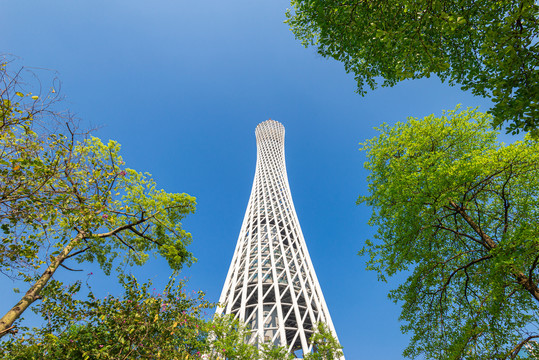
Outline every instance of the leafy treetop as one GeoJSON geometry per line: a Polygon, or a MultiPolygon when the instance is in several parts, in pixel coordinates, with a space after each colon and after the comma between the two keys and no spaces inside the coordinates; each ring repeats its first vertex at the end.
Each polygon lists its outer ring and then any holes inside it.
{"type": "Polygon", "coordinates": [[[196,260],[186,248],[192,236],[181,227],[181,220],[195,209],[195,199],[187,194],[168,193],[159,189],[150,175],[127,168],[120,154],[120,145],[114,141],[103,143],[100,139],[77,132],[73,120],[60,118],[51,110],[49,96],[37,96],[20,90],[20,79],[2,66],[0,70],[0,82],[5,87],[0,93],[0,175],[3,180],[0,186],[0,227],[4,235],[0,247],[0,269],[5,275],[27,281],[32,285],[20,300],[0,321],[0,338],[14,327],[13,323],[33,302],[40,298],[40,293],[60,266],[73,271],[68,262],[97,262],[108,275],[116,258],[128,265],[142,265],[151,253],[165,258],[172,269],[178,269],[196,260]]]}
{"type": "Polygon", "coordinates": [[[352,72],[355,76],[360,94],[366,94],[366,87],[376,89],[378,76],[383,78],[382,86],[392,86],[402,80],[423,78],[434,74],[452,84],[460,84],[464,90],[471,90],[473,94],[491,98],[494,104],[490,112],[494,116],[492,122],[495,128],[509,122],[506,131],[516,133],[522,130],[539,132],[539,58],[538,27],[539,5],[533,0],[508,1],[476,0],[451,1],[403,0],[374,1],[352,0],[330,0],[326,1],[292,0],[293,11],[288,12],[288,23],[295,35],[305,46],[314,45],[322,56],[333,58],[343,63],[347,72],[352,72]]]}
{"type": "Polygon", "coordinates": [[[538,339],[539,297],[538,280],[539,274],[539,142],[528,137],[509,145],[498,143],[496,131],[489,130],[491,116],[470,109],[460,112],[456,110],[445,112],[442,117],[428,116],[422,119],[410,118],[407,122],[380,126],[380,135],[361,144],[368,157],[366,167],[369,171],[369,195],[360,197],[359,201],[374,208],[370,223],[378,229],[373,241],[368,241],[360,253],[370,255],[368,268],[378,272],[382,280],[402,271],[408,278],[390,293],[390,298],[402,305],[401,318],[405,323],[403,330],[412,334],[410,343],[404,354],[412,358],[420,356],[430,359],[509,359],[526,358],[524,348],[537,344],[531,340],[538,339]]]}

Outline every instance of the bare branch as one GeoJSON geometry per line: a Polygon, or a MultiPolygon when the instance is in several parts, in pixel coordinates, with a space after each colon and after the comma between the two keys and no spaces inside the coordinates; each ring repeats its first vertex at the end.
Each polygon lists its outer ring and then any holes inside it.
{"type": "Polygon", "coordinates": [[[8,328],[0,331],[0,337],[7,333],[11,333],[13,334],[17,332],[17,330],[12,330],[17,326],[12,326],[8,328]]]}
{"type": "Polygon", "coordinates": [[[90,249],[92,247],[90,246],[87,247],[74,253],[67,256],[66,257],[65,259],[69,259],[70,258],[78,255],[90,249]]]}
{"type": "Polygon", "coordinates": [[[459,271],[464,270],[472,266],[473,265],[485,260],[492,258],[492,256],[491,255],[487,255],[485,256],[474,260],[469,263],[454,270],[450,275],[442,288],[443,289],[445,289],[449,284],[453,276],[459,272],[459,271]]]}
{"type": "Polygon", "coordinates": [[[440,225],[435,225],[435,227],[441,229],[452,232],[453,233],[456,235],[461,236],[463,236],[481,245],[483,245],[483,243],[479,240],[468,234],[459,232],[459,231],[452,229],[443,225],[439,224],[440,225]]]}
{"type": "Polygon", "coordinates": [[[158,245],[158,246],[162,246],[162,244],[151,238],[145,235],[144,234],[144,233],[137,230],[133,227],[131,227],[128,229],[137,235],[158,245]]]}
{"type": "Polygon", "coordinates": [[[539,259],[539,254],[534,260],[532,266],[529,271],[529,277],[528,275],[530,286],[533,285],[533,272],[535,269],[538,263],[539,259]]]}
{"type": "Polygon", "coordinates": [[[84,270],[81,269],[73,269],[68,267],[62,263],[59,264],[59,265],[64,268],[70,271],[79,272],[84,270]]]}
{"type": "Polygon", "coordinates": [[[136,254],[137,250],[127,243],[116,233],[114,235],[119,241],[130,249],[134,252],[135,252],[136,254]]]}
{"type": "Polygon", "coordinates": [[[150,219],[151,217],[147,218],[141,217],[140,219],[135,222],[126,224],[119,227],[106,233],[97,234],[93,234],[88,237],[104,238],[112,236],[120,232],[130,228],[136,225],[138,225],[150,219]]]}

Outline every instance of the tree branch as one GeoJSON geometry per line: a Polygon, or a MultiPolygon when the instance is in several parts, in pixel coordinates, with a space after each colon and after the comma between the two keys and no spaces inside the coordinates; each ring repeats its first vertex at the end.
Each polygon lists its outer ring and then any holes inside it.
{"type": "Polygon", "coordinates": [[[472,228],[481,238],[482,240],[481,244],[489,251],[497,247],[497,243],[493,240],[485,233],[482,230],[473,220],[466,212],[465,209],[461,207],[455,203],[450,199],[450,204],[452,209],[456,211],[472,228]]]}
{"type": "Polygon", "coordinates": [[[148,220],[153,216],[146,218],[142,217],[138,220],[135,222],[123,225],[117,228],[106,233],[96,234],[92,234],[90,237],[104,238],[112,236],[124,230],[129,229],[134,226],[142,223],[148,220]]]}
{"type": "MultiPolygon", "coordinates": [[[[483,245],[489,251],[496,248],[499,245],[494,241],[485,233],[481,229],[466,212],[464,208],[460,207],[451,200],[450,201],[450,205],[456,212],[460,214],[463,219],[468,223],[481,238],[484,242],[483,245]]],[[[517,283],[524,287],[534,298],[535,300],[539,302],[539,289],[535,283],[521,272],[515,269],[511,269],[512,276],[516,279],[517,283]]]]}
{"type": "Polygon", "coordinates": [[[68,259],[75,256],[80,254],[86,251],[91,248],[91,246],[87,246],[87,247],[72,254],[68,255],[65,259],[68,259]]]}
{"type": "Polygon", "coordinates": [[[13,325],[13,324],[20,316],[32,303],[41,298],[40,293],[45,286],[73,248],[87,235],[83,232],[78,232],[78,233],[53,260],[41,276],[25,294],[21,300],[0,319],[0,338],[6,334],[5,330],[13,325]]]}
{"type": "Polygon", "coordinates": [[[130,245],[123,240],[118,234],[114,234],[114,235],[119,241],[130,249],[134,252],[136,253],[137,252],[136,249],[135,249],[130,245]]]}
{"type": "Polygon", "coordinates": [[[8,328],[0,331],[0,337],[1,337],[6,334],[9,333],[15,333],[18,331],[16,330],[11,330],[15,328],[15,326],[12,326],[8,328]]]}
{"type": "Polygon", "coordinates": [[[442,293],[445,290],[451,281],[452,277],[462,270],[465,270],[473,265],[485,260],[492,258],[492,255],[487,255],[477,259],[476,259],[467,264],[456,269],[451,273],[444,285],[441,289],[442,293]]]}
{"type": "Polygon", "coordinates": [[[143,233],[137,230],[133,227],[131,227],[128,229],[137,235],[145,239],[154,243],[159,246],[162,246],[162,244],[153,239],[149,237],[143,233]]]}
{"type": "Polygon", "coordinates": [[[524,345],[528,343],[531,340],[539,337],[539,335],[532,335],[522,341],[509,352],[508,355],[510,358],[511,359],[515,359],[518,354],[524,345]]]}
{"type": "Polygon", "coordinates": [[[62,263],[59,264],[59,265],[66,269],[70,271],[79,272],[79,271],[83,271],[82,269],[80,270],[76,269],[72,269],[68,267],[62,263]]]}
{"type": "Polygon", "coordinates": [[[483,243],[477,239],[472,236],[465,233],[462,233],[457,230],[452,229],[441,224],[437,224],[439,225],[435,225],[435,227],[445,230],[449,231],[459,236],[463,236],[481,245],[483,245],[483,243]]]}

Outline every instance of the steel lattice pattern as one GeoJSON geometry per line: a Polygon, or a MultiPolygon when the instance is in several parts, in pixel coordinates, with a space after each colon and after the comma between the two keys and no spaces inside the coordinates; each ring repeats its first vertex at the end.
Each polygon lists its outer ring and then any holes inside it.
{"type": "Polygon", "coordinates": [[[255,177],[249,201],[237,244],[221,296],[217,313],[234,314],[249,325],[252,331],[250,342],[272,342],[276,345],[287,346],[291,353],[301,349],[305,353],[311,351],[309,340],[316,322],[325,322],[335,335],[335,331],[302,234],[291,196],[286,170],[284,152],[284,126],[277,121],[268,120],[258,125],[255,131],[257,143],[257,159],[255,177]]]}

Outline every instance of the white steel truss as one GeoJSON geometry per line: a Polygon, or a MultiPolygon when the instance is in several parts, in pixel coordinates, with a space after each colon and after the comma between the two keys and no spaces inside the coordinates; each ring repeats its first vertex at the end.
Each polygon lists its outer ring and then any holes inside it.
{"type": "Polygon", "coordinates": [[[257,144],[257,161],[254,181],[249,201],[234,254],[220,298],[217,314],[233,314],[249,325],[252,333],[249,343],[270,342],[278,346],[286,346],[291,354],[301,350],[304,354],[313,350],[309,340],[317,321],[325,323],[336,337],[336,333],[307,249],[292,200],[286,169],[284,151],[284,126],[277,121],[267,120],[257,126],[255,132],[257,144]]]}

